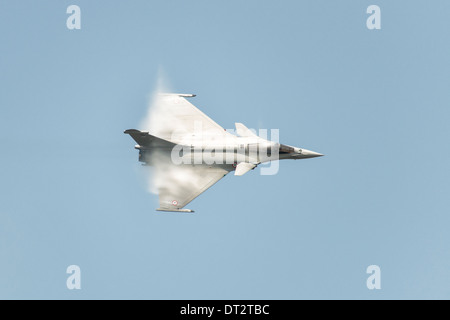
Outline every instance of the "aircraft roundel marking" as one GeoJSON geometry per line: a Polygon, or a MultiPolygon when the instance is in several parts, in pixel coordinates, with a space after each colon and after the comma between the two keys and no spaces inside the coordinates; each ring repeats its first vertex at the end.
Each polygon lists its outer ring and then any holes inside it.
{"type": "Polygon", "coordinates": [[[235,161],[235,164],[234,162],[232,166],[235,168],[237,167],[237,163],[235,161]]]}
{"type": "Polygon", "coordinates": [[[175,200],[173,200],[172,203],[172,205],[177,206],[178,204],[179,203],[175,200]]]}

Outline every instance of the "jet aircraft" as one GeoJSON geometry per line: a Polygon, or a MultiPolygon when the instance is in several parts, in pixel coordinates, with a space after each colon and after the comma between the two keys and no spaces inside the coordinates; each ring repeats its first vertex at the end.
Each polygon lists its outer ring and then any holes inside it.
{"type": "Polygon", "coordinates": [[[146,131],[130,129],[123,132],[130,135],[137,143],[135,147],[139,152],[139,161],[146,165],[152,166],[154,171],[154,184],[159,197],[159,206],[158,211],[183,212],[193,212],[193,210],[183,208],[230,172],[234,171],[234,175],[241,176],[252,170],[262,163],[286,159],[305,159],[323,156],[322,154],[302,148],[281,144],[261,137],[241,123],[235,123],[235,135],[224,129],[192,104],[186,99],[196,96],[192,94],[159,94],[156,98],[156,112],[151,115],[153,126],[146,131]]]}

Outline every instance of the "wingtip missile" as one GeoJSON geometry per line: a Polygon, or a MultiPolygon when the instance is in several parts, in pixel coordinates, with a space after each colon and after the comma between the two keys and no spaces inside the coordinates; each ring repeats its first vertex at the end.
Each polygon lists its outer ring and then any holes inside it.
{"type": "Polygon", "coordinates": [[[193,213],[194,211],[190,209],[169,209],[160,208],[156,209],[156,211],[171,212],[176,212],[189,213],[193,213]]]}
{"type": "Polygon", "coordinates": [[[159,95],[168,96],[177,96],[187,98],[192,97],[196,97],[196,94],[188,94],[172,93],[159,93],[159,95]]]}

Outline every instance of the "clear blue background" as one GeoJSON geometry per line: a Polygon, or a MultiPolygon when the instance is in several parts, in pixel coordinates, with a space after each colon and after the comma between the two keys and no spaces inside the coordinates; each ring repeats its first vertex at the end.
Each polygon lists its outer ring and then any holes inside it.
{"type": "Polygon", "coordinates": [[[119,298],[176,299],[271,299],[336,298],[385,299],[412,298],[450,298],[449,170],[450,70],[450,1],[147,1],[1,1],[0,13],[0,298],[88,299],[119,298]],[[196,93],[193,103],[225,128],[233,128],[236,121],[253,128],[280,129],[281,142],[327,154],[319,159],[282,162],[277,176],[261,176],[257,170],[242,177],[228,176],[189,205],[195,214],[156,213],[157,197],[146,192],[133,141],[122,130],[137,127],[146,112],[150,92],[155,88],[159,70],[163,70],[174,92],[196,93]],[[82,290],[67,290],[65,269],[73,263],[82,267],[82,290]],[[71,3],[81,6],[81,31],[66,29],[66,9],[71,3]],[[381,6],[382,30],[366,29],[367,7],[373,3],[381,6]],[[366,289],[366,267],[373,264],[381,266],[381,290],[366,289]]]}

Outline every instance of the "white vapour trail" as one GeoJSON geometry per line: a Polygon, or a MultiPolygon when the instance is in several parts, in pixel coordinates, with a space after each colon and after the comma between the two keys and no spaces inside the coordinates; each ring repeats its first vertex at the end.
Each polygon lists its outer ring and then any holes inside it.
{"type": "MultiPolygon", "coordinates": [[[[156,88],[151,95],[148,106],[146,115],[139,124],[139,129],[157,137],[161,136],[166,124],[164,113],[164,106],[161,105],[161,94],[167,92],[168,92],[167,86],[161,68],[159,71],[156,88]]],[[[161,178],[160,169],[164,167],[169,167],[165,164],[168,159],[162,153],[152,150],[152,153],[147,156],[147,159],[151,165],[151,167],[145,167],[144,171],[146,178],[147,187],[148,191],[154,194],[158,194],[158,189],[163,186],[163,179],[161,178]]]]}
{"type": "MultiPolygon", "coordinates": [[[[165,140],[177,140],[173,137],[179,135],[184,135],[183,125],[179,119],[175,116],[175,112],[171,98],[166,94],[170,92],[160,71],[156,90],[154,91],[150,100],[146,116],[140,123],[140,130],[148,132],[152,135],[165,140]]],[[[155,150],[151,150],[147,159],[151,167],[145,170],[148,189],[150,193],[158,194],[160,190],[167,188],[174,189],[180,182],[184,185],[189,184],[189,178],[187,177],[183,166],[174,166],[171,162],[170,152],[165,151],[155,150]]],[[[195,180],[190,182],[195,184],[195,180]]]]}
{"type": "Polygon", "coordinates": [[[156,88],[153,92],[150,97],[146,115],[144,119],[140,122],[140,130],[147,131],[151,134],[157,136],[160,131],[165,127],[163,126],[164,122],[163,108],[160,104],[160,98],[162,93],[169,92],[167,82],[164,77],[162,72],[160,68],[156,88]]]}
{"type": "Polygon", "coordinates": [[[184,99],[179,97],[176,95],[170,95],[171,92],[166,88],[168,87],[162,85],[162,80],[158,81],[158,86],[151,98],[146,116],[140,124],[140,130],[149,132],[152,135],[162,139],[174,142],[177,141],[178,143],[190,132],[179,116],[186,104],[188,104],[184,99]]]}

